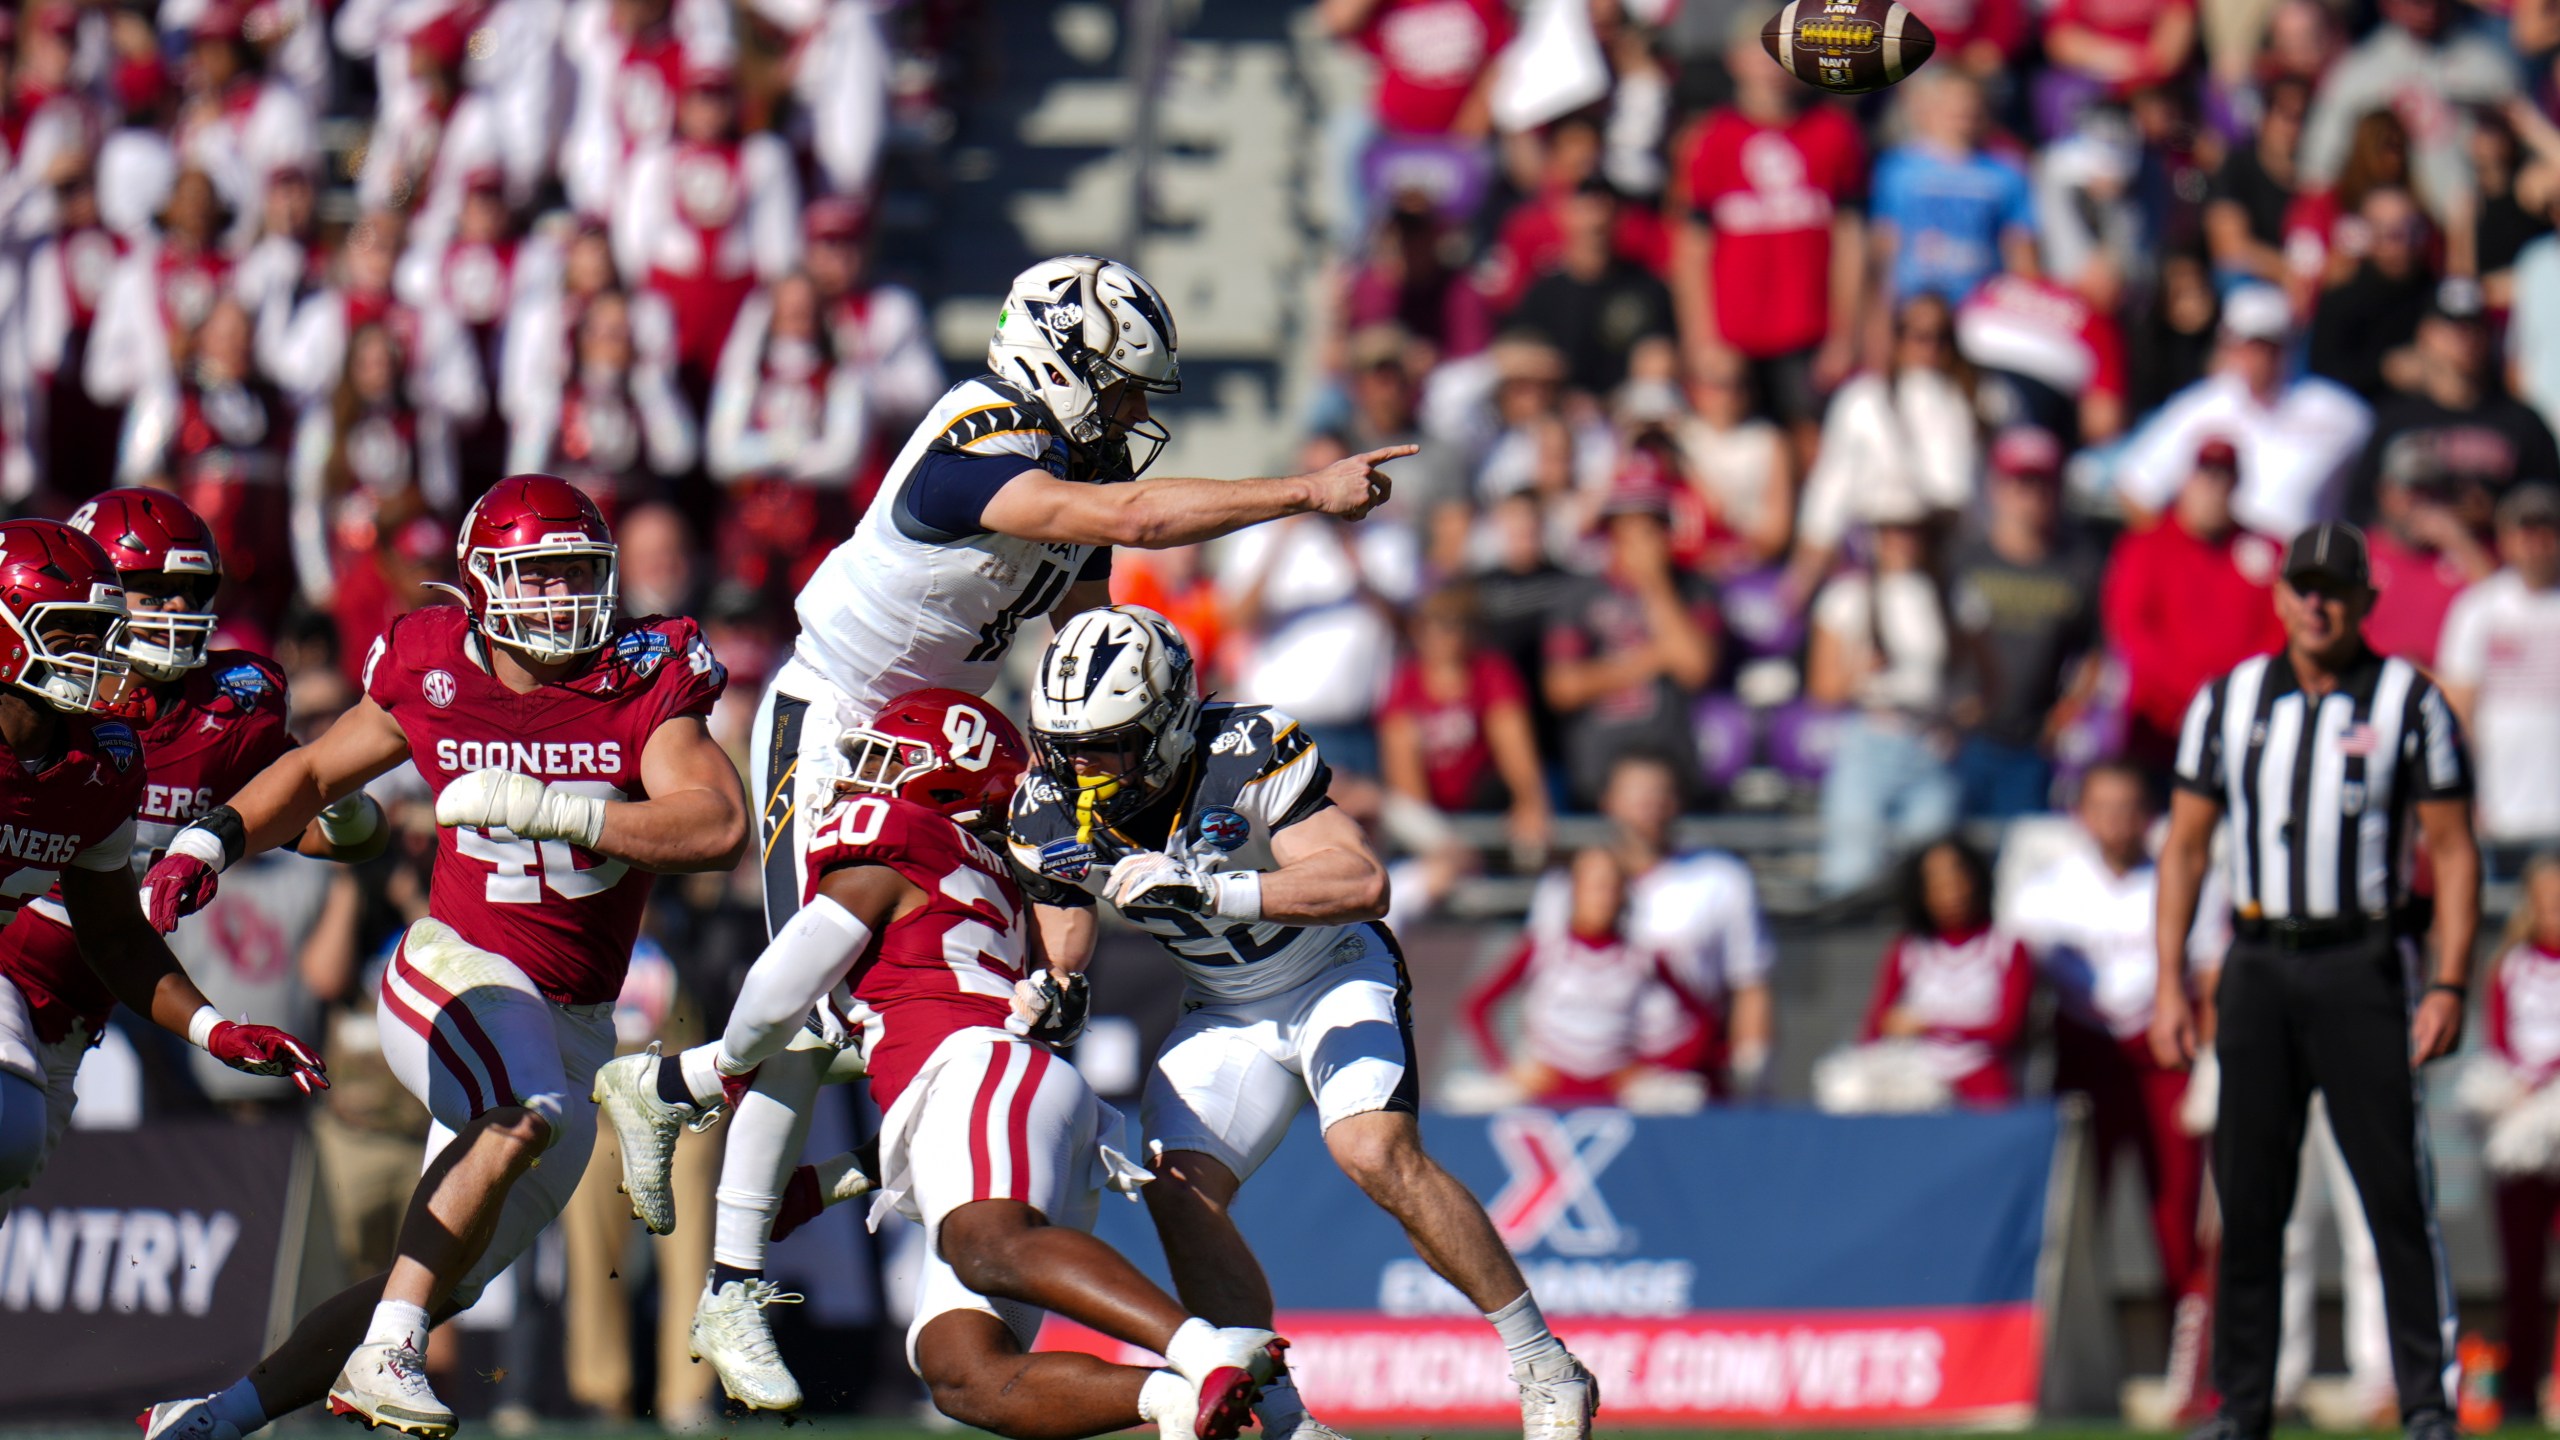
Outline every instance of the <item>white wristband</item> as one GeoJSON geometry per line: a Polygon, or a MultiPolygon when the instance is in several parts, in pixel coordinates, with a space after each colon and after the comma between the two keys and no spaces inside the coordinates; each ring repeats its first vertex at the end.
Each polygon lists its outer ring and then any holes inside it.
{"type": "Polygon", "coordinates": [[[217,1026],[227,1023],[224,1016],[212,1005],[208,1003],[200,1007],[189,1022],[187,1036],[191,1044],[200,1049],[209,1049],[209,1036],[217,1026]]]}
{"type": "Polygon", "coordinates": [[[1220,918],[1246,922],[1258,922],[1264,917],[1260,892],[1260,872],[1250,871],[1219,872],[1213,877],[1212,912],[1220,918]]]}
{"type": "Polygon", "coordinates": [[[364,844],[378,832],[383,818],[380,808],[360,789],[324,807],[318,817],[321,834],[333,846],[350,848],[364,844]]]}
{"type": "Polygon", "coordinates": [[[542,835],[559,838],[592,850],[599,843],[604,826],[606,801],[603,797],[572,794],[555,784],[547,788],[534,826],[542,835]]]}
{"type": "Polygon", "coordinates": [[[183,855],[196,859],[218,874],[225,870],[228,863],[222,839],[209,831],[193,825],[180,830],[172,839],[166,853],[183,855]]]}

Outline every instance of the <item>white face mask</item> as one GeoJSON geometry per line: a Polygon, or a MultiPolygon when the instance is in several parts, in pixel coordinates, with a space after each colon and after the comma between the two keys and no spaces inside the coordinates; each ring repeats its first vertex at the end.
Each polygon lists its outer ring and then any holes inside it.
{"type": "Polygon", "coordinates": [[[618,600],[615,546],[578,537],[570,540],[474,551],[469,558],[470,573],[482,589],[479,625],[485,635],[542,663],[562,660],[599,650],[611,636],[618,600]],[[529,563],[583,557],[596,567],[592,588],[585,591],[546,591],[545,582],[524,573],[529,563]]]}

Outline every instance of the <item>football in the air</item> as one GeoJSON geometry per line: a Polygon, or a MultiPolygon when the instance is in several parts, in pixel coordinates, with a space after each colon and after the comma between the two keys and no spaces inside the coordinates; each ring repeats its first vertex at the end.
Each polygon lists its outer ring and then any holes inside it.
{"type": "Polygon", "coordinates": [[[1934,51],[1935,37],[1926,24],[1898,0],[1791,0],[1762,27],[1762,44],[1781,68],[1808,84],[1838,94],[1865,94],[1897,83],[1920,68],[1934,51]]]}

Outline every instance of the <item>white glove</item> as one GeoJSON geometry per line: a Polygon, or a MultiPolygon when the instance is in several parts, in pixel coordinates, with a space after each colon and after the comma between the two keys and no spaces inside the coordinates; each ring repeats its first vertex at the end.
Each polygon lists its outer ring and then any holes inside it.
{"type": "Polygon", "coordinates": [[[1161,853],[1142,852],[1125,857],[1114,865],[1105,883],[1105,895],[1124,910],[1137,905],[1212,916],[1231,921],[1258,922],[1263,918],[1259,871],[1205,872],[1161,853]]]}
{"type": "Polygon", "coordinates": [[[519,838],[535,840],[565,840],[593,849],[603,830],[605,802],[602,797],[573,794],[520,773],[492,766],[458,776],[436,798],[436,819],[439,826],[503,828],[519,838]]]}
{"type": "Polygon", "coordinates": [[[1184,863],[1160,852],[1138,852],[1125,857],[1114,864],[1105,882],[1105,897],[1122,909],[1143,905],[1198,914],[1208,910],[1211,880],[1184,863]]]}

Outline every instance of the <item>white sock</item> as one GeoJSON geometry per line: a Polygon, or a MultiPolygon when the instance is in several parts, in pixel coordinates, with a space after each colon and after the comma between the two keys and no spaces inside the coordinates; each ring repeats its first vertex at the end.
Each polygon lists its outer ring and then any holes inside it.
{"type": "Polygon", "coordinates": [[[1567,1352],[1548,1327],[1532,1293],[1524,1291],[1519,1297],[1499,1310],[1486,1313],[1485,1317],[1498,1331],[1515,1370],[1537,1367],[1565,1356],[1567,1352]]]}
{"type": "Polygon", "coordinates": [[[1266,1437],[1285,1435],[1303,1421],[1306,1415],[1306,1407],[1289,1374],[1285,1370],[1265,1383],[1253,1409],[1266,1437]]]}
{"type": "Polygon", "coordinates": [[[698,1104],[706,1106],[723,1103],[725,1097],[717,1064],[719,1046],[715,1043],[691,1047],[679,1055],[679,1064],[686,1086],[698,1104]]]}
{"type": "Polygon", "coordinates": [[[1138,1412],[1142,1420],[1159,1423],[1167,1415],[1177,1416],[1187,1429],[1196,1412],[1198,1402],[1197,1389],[1172,1370],[1151,1371],[1143,1384],[1138,1401],[1138,1412]]]}
{"type": "Polygon", "coordinates": [[[263,1428],[269,1419],[256,1391],[248,1379],[244,1378],[210,1397],[209,1408],[218,1420],[231,1426],[244,1436],[263,1428]]]}
{"type": "MultiPolygon", "coordinates": [[[[715,1230],[714,1261],[746,1270],[763,1271],[772,1222],[782,1189],[797,1163],[804,1134],[802,1120],[815,1098],[823,1059],[814,1052],[785,1051],[763,1068],[756,1087],[742,1096],[727,1122],[715,1230]]],[[[701,1050],[708,1056],[719,1048],[709,1045],[701,1050]]]]}
{"type": "Polygon", "coordinates": [[[387,1343],[396,1346],[405,1341],[412,1348],[424,1352],[429,1326],[429,1316],[423,1307],[407,1302],[386,1299],[379,1302],[373,1313],[363,1344],[387,1343]]]}
{"type": "Polygon", "coordinates": [[[714,1263],[761,1273],[773,1217],[779,1205],[777,1196],[755,1194],[723,1185],[716,1190],[717,1207],[714,1237],[714,1263]]]}

